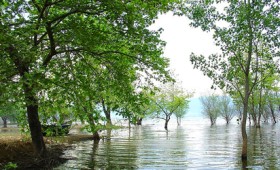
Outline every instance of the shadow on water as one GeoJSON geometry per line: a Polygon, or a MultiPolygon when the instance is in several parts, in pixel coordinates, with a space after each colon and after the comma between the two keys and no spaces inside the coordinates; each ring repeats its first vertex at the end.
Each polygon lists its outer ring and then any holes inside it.
{"type": "Polygon", "coordinates": [[[177,127],[175,123],[170,127],[169,131],[165,131],[161,126],[155,125],[147,125],[134,127],[130,129],[124,129],[108,131],[105,138],[99,142],[87,141],[80,142],[75,144],[75,149],[65,151],[65,157],[69,156],[73,158],[63,165],[56,169],[204,169],[280,169],[280,163],[279,134],[277,126],[267,125],[263,125],[261,129],[257,129],[253,127],[248,128],[248,145],[249,157],[247,162],[242,162],[240,156],[242,143],[240,131],[240,126],[236,124],[209,126],[209,124],[204,122],[186,121],[183,126],[177,127]]]}

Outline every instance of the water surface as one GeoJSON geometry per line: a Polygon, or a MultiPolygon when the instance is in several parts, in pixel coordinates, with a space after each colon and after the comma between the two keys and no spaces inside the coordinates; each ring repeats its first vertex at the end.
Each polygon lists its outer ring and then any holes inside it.
{"type": "Polygon", "coordinates": [[[110,139],[106,138],[97,143],[90,141],[85,141],[74,144],[76,148],[65,151],[65,157],[73,158],[56,169],[194,169],[198,170],[217,169],[241,169],[246,166],[249,169],[280,169],[280,143],[278,125],[263,124],[261,129],[256,130],[254,127],[248,127],[248,132],[249,142],[248,146],[249,152],[249,158],[247,164],[242,163],[240,159],[242,142],[241,138],[240,127],[236,122],[226,126],[224,122],[218,122],[217,126],[210,126],[208,120],[195,118],[196,119],[188,119],[183,121],[181,126],[177,127],[176,122],[171,122],[169,126],[169,131],[163,130],[163,122],[143,122],[144,126],[115,130],[111,132],[107,132],[110,139]]]}

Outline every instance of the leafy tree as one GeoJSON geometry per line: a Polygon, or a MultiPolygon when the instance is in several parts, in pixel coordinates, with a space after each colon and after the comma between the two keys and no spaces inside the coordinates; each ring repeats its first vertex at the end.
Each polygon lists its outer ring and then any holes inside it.
{"type": "Polygon", "coordinates": [[[181,125],[181,121],[184,116],[186,115],[189,108],[189,102],[191,101],[187,100],[186,99],[185,103],[182,104],[182,106],[175,110],[174,114],[175,114],[177,121],[177,125],[179,126],[181,125]]]}
{"type": "Polygon", "coordinates": [[[155,95],[154,100],[156,108],[155,113],[155,117],[158,118],[165,120],[165,123],[164,127],[167,131],[168,129],[168,123],[170,120],[172,115],[176,113],[179,118],[179,116],[183,116],[186,112],[189,106],[188,103],[189,103],[188,99],[192,96],[192,93],[185,92],[182,88],[177,85],[173,83],[168,83],[164,85],[163,85],[155,95]]]}
{"type": "Polygon", "coordinates": [[[3,127],[6,128],[7,128],[7,122],[8,120],[12,121],[16,120],[16,119],[18,115],[18,111],[16,107],[15,106],[14,102],[8,102],[4,105],[0,106],[0,116],[3,122],[3,127]]]}
{"type": "Polygon", "coordinates": [[[132,122],[136,124],[137,125],[142,125],[142,120],[147,117],[152,117],[157,108],[156,107],[155,103],[154,98],[155,95],[154,90],[151,89],[151,87],[148,89],[142,89],[142,91],[138,93],[136,102],[132,104],[134,106],[133,113],[133,118],[132,122]]]}
{"type": "Polygon", "coordinates": [[[229,124],[229,123],[235,115],[236,111],[234,106],[232,102],[231,103],[231,98],[229,96],[225,95],[219,97],[218,105],[220,110],[219,109],[220,115],[220,116],[224,118],[225,119],[227,124],[229,124]]]}
{"type": "Polygon", "coordinates": [[[94,70],[96,64],[102,68],[102,64],[106,65],[117,73],[126,69],[126,67],[120,67],[129,65],[134,66],[134,69],[146,72],[149,78],[153,78],[161,80],[167,75],[167,60],[161,57],[164,43],[159,38],[159,32],[147,30],[147,27],[152,24],[158,13],[172,9],[176,1],[141,1],[136,0],[130,1],[119,1],[115,0],[111,1],[62,1],[58,0],[48,1],[28,1],[21,0],[17,1],[1,1],[0,16],[0,29],[1,33],[0,40],[1,59],[0,64],[0,81],[2,85],[8,87],[14,86],[17,88],[9,88],[14,92],[21,95],[20,99],[24,99],[33,144],[37,152],[41,156],[45,156],[47,152],[41,131],[41,125],[39,119],[39,112],[42,98],[50,94],[49,89],[58,90],[59,94],[63,95],[68,92],[75,91],[79,88],[88,77],[89,70],[94,70]],[[78,75],[77,65],[82,63],[84,66],[85,74],[81,74],[74,78],[73,75],[78,75]]]}
{"type": "Polygon", "coordinates": [[[205,60],[204,56],[199,56],[192,54],[191,60],[195,67],[200,69],[213,80],[215,86],[222,88],[220,89],[226,88],[227,92],[237,91],[243,103],[242,120],[242,125],[241,127],[243,143],[241,156],[243,160],[247,160],[247,140],[246,125],[249,101],[250,96],[255,87],[261,80],[256,72],[259,70],[268,69],[273,66],[272,57],[279,56],[279,28],[280,24],[279,9],[279,2],[275,1],[262,1],[246,0],[242,1],[216,1],[194,2],[189,6],[186,7],[187,15],[193,21],[191,26],[200,27],[205,31],[213,31],[213,36],[216,43],[221,49],[222,55],[214,54],[209,56],[209,60],[205,60]],[[265,57],[271,62],[265,63],[261,69],[257,64],[259,59],[265,57]],[[222,11],[217,10],[217,5],[221,5],[221,4],[225,6],[224,10],[222,11]],[[253,63],[253,58],[255,58],[257,62],[253,63]]]}
{"type": "Polygon", "coordinates": [[[211,126],[216,124],[216,121],[220,114],[219,96],[214,94],[212,94],[208,96],[202,96],[201,95],[200,100],[202,104],[202,109],[203,115],[205,115],[208,119],[209,117],[210,123],[211,121],[211,126]]]}

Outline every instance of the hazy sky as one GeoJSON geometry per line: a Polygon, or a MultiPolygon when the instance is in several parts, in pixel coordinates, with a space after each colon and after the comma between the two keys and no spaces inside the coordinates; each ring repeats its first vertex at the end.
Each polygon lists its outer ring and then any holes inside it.
{"type": "Polygon", "coordinates": [[[204,76],[200,70],[194,69],[189,59],[191,53],[207,55],[218,52],[219,48],[215,46],[214,42],[210,33],[203,32],[200,28],[193,28],[189,26],[190,21],[185,17],[173,16],[172,12],[160,16],[151,29],[163,28],[164,30],[161,36],[162,39],[167,42],[167,44],[164,51],[164,55],[170,59],[170,68],[178,75],[178,79],[182,81],[184,88],[195,91],[195,97],[199,96],[206,93],[211,90],[212,81],[208,77],[204,76]]]}

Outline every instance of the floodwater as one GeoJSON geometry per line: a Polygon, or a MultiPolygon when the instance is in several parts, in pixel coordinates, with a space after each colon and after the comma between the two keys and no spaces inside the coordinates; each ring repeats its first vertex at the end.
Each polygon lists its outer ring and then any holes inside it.
{"type": "Polygon", "coordinates": [[[111,138],[105,138],[97,143],[90,141],[83,141],[74,144],[74,149],[65,151],[64,157],[71,158],[71,159],[56,169],[138,169],[193,169],[197,170],[218,169],[280,169],[280,136],[279,125],[263,124],[261,130],[248,126],[247,132],[249,139],[248,145],[249,155],[248,161],[242,164],[240,157],[242,141],[241,139],[240,126],[233,120],[233,124],[227,125],[221,120],[216,126],[210,126],[208,120],[195,118],[196,119],[187,119],[183,121],[181,126],[177,127],[176,122],[170,122],[168,132],[163,129],[164,122],[143,122],[143,126],[121,129],[108,132],[111,138]]]}

